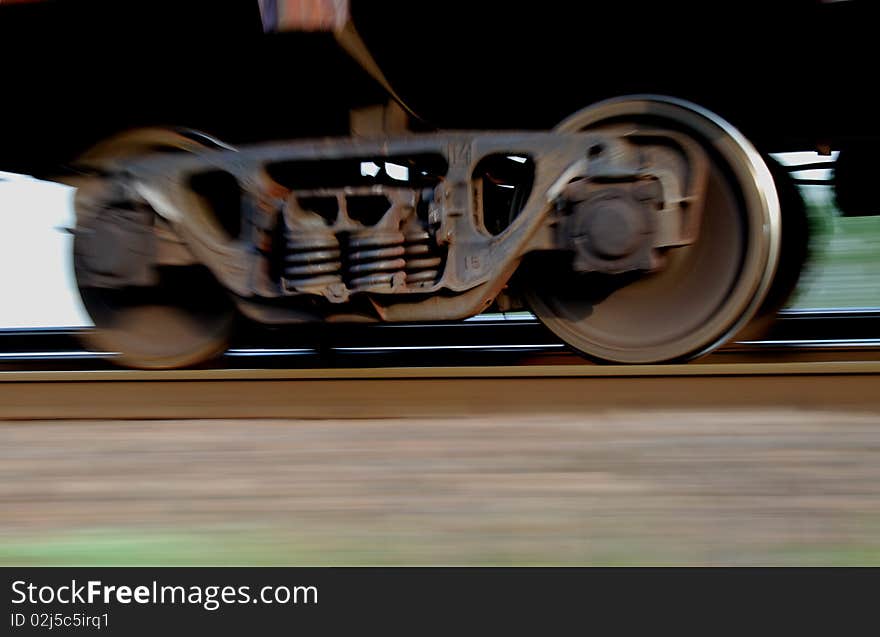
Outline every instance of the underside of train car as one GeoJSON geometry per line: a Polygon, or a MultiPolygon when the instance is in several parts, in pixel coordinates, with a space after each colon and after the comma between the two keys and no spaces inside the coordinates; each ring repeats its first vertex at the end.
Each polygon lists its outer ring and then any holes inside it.
{"type": "Polygon", "coordinates": [[[592,359],[623,364],[690,360],[749,330],[759,330],[788,297],[804,261],[809,233],[802,202],[788,176],[767,154],[784,150],[840,151],[836,177],[840,206],[851,215],[875,213],[866,177],[876,128],[874,95],[840,69],[866,60],[868,41],[858,38],[859,2],[802,2],[770,11],[761,4],[589,3],[575,13],[566,2],[521,8],[515,3],[380,3],[330,1],[195,3],[113,3],[71,1],[5,6],[0,20],[21,63],[5,82],[13,90],[4,124],[0,168],[60,179],[77,186],[74,264],[82,298],[98,329],[89,335],[92,345],[133,367],[162,368],[199,364],[222,351],[239,315],[264,323],[456,321],[491,308],[527,308],[568,345],[592,359]]]}

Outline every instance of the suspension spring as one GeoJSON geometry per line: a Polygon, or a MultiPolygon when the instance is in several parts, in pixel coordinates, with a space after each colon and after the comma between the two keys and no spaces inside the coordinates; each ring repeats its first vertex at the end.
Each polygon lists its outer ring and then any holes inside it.
{"type": "Polygon", "coordinates": [[[438,253],[429,233],[421,228],[414,228],[405,235],[404,251],[405,259],[405,279],[408,286],[417,287],[430,287],[439,277],[442,258],[438,253]]]}
{"type": "Polygon", "coordinates": [[[386,232],[380,233],[370,231],[348,235],[347,265],[348,285],[352,292],[375,291],[392,291],[404,286],[406,281],[404,270],[406,263],[405,258],[404,235],[399,232],[386,232]]]}
{"type": "Polygon", "coordinates": [[[300,291],[320,291],[327,286],[342,283],[341,251],[338,239],[331,233],[312,233],[293,236],[288,232],[286,236],[286,250],[284,268],[284,288],[300,291]]]}

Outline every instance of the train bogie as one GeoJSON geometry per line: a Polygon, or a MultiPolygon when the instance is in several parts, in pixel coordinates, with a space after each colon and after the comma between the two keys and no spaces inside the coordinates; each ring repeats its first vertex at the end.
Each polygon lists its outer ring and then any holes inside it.
{"type": "Polygon", "coordinates": [[[95,322],[101,349],[120,352],[124,363],[147,368],[193,364],[219,351],[237,312],[258,321],[275,323],[371,321],[402,322],[456,320],[481,312],[499,300],[521,299],[562,340],[593,359],[622,363],[651,363],[691,358],[722,344],[758,314],[773,285],[782,247],[782,222],[776,186],[767,165],[752,145],[727,122],[698,106],[670,98],[636,96],[615,99],[583,109],[549,132],[461,132],[265,143],[234,148],[198,133],[157,129],[136,131],[103,143],[81,158],[80,169],[89,175],[78,192],[75,260],[78,283],[95,322]]]}

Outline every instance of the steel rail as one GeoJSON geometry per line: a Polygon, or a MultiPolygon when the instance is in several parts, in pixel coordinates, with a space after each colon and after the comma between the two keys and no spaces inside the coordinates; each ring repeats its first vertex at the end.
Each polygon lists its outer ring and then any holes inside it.
{"type": "MultiPolygon", "coordinates": [[[[537,364],[551,359],[556,364],[583,364],[583,359],[573,354],[528,313],[518,313],[511,315],[480,315],[469,321],[425,325],[415,324],[373,325],[351,329],[335,326],[325,333],[284,329],[246,329],[214,367],[227,368],[279,366],[304,367],[370,367],[416,365],[472,365],[537,364]]],[[[880,313],[875,309],[788,310],[780,313],[777,323],[763,339],[731,343],[700,362],[726,361],[764,363],[770,355],[790,362],[795,359],[804,362],[852,358],[865,359],[880,358],[880,313]]],[[[76,336],[87,329],[0,330],[0,369],[52,370],[62,368],[72,370],[112,368],[112,354],[88,351],[79,345],[76,336]]]]}
{"type": "Polygon", "coordinates": [[[409,367],[270,369],[194,369],[149,371],[128,369],[83,371],[0,371],[0,384],[21,383],[55,383],[136,382],[141,383],[177,381],[278,381],[412,379],[549,378],[601,378],[737,376],[848,375],[880,374],[880,360],[860,361],[767,362],[763,363],[701,363],[650,365],[599,365],[595,364],[567,365],[409,367]]]}
{"type": "Polygon", "coordinates": [[[880,407],[880,361],[844,361],[809,363],[715,364],[608,366],[593,365],[482,367],[266,370],[215,370],[56,372],[0,372],[0,420],[316,418],[322,419],[361,418],[460,417],[484,414],[530,414],[537,418],[553,413],[587,413],[593,411],[637,408],[678,410],[772,408],[780,407],[810,410],[829,408],[876,412],[880,407]]]}

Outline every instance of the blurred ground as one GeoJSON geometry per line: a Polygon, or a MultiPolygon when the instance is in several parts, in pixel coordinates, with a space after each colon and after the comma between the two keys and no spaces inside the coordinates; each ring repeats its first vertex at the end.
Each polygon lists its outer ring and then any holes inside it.
{"type": "Polygon", "coordinates": [[[139,421],[2,422],[0,428],[0,563],[55,564],[728,564],[880,564],[880,414],[837,410],[719,408],[715,410],[597,410],[590,413],[371,420],[139,421]]]}

